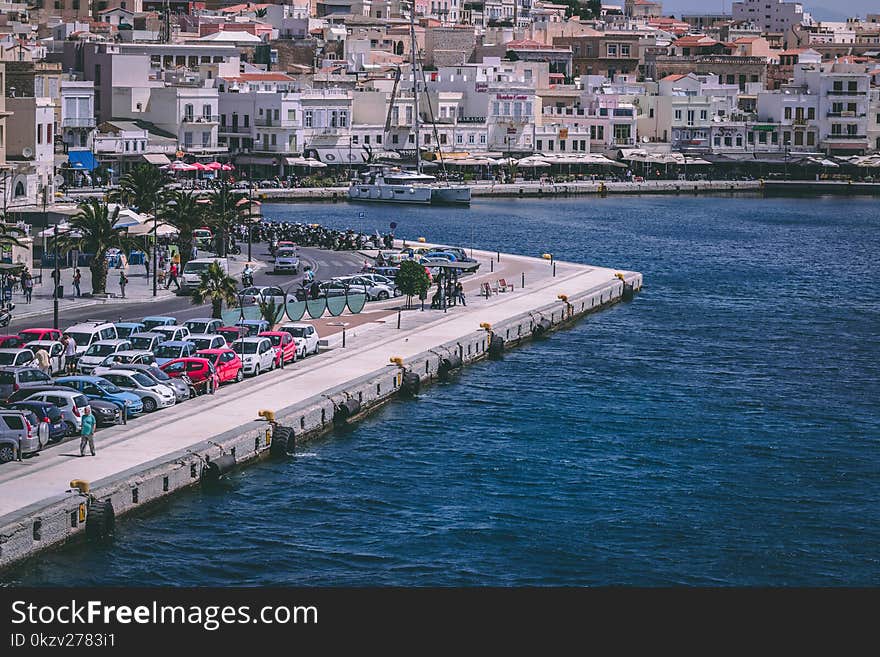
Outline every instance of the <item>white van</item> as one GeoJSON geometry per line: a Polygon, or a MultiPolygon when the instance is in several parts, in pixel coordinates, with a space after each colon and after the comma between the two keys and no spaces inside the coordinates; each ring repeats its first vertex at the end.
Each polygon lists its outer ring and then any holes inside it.
{"type": "Polygon", "coordinates": [[[182,287],[186,289],[191,289],[195,287],[199,284],[202,273],[207,270],[209,266],[212,262],[216,262],[224,272],[228,273],[228,267],[226,258],[203,258],[188,261],[184,266],[182,273],[182,287]]]}
{"type": "Polygon", "coordinates": [[[70,327],[64,331],[64,335],[71,337],[75,341],[76,347],[76,354],[81,355],[94,343],[103,340],[115,340],[118,336],[115,326],[111,323],[105,322],[94,321],[77,324],[70,327]]]}

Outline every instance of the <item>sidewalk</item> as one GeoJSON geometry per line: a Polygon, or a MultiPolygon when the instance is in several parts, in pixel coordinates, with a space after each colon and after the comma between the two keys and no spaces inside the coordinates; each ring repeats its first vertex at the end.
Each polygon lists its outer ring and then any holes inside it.
{"type": "MultiPolygon", "coordinates": [[[[125,299],[122,298],[119,283],[120,269],[112,268],[108,270],[106,290],[110,296],[106,298],[92,298],[91,272],[88,267],[80,267],[81,278],[80,289],[83,295],[76,298],[72,280],[74,268],[60,268],[60,280],[64,295],[58,300],[61,311],[97,305],[132,303],[150,303],[175,297],[176,291],[173,285],[167,290],[163,284],[157,284],[157,295],[153,297],[153,286],[152,269],[148,277],[144,265],[129,265],[124,269],[129,280],[125,290],[125,299]]],[[[20,291],[13,292],[13,302],[16,307],[12,314],[16,321],[53,311],[52,276],[52,268],[43,268],[42,273],[42,284],[35,284],[31,304],[25,303],[24,294],[20,291]]],[[[247,259],[241,256],[229,256],[229,275],[239,279],[247,259]]],[[[255,260],[254,268],[258,269],[266,265],[255,260]]],[[[39,268],[30,270],[33,275],[37,276],[41,273],[39,268]]],[[[211,257],[209,253],[201,257],[211,257]]]]}

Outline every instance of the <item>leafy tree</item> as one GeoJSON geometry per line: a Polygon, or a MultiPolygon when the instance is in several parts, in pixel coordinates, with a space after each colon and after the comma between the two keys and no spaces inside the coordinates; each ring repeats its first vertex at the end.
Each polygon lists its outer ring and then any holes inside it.
{"type": "Polygon", "coordinates": [[[159,218],[179,230],[178,243],[180,254],[180,264],[181,270],[191,258],[193,247],[193,231],[204,225],[203,205],[199,204],[195,193],[182,191],[174,191],[170,195],[167,203],[160,209],[159,218]]]}
{"type": "Polygon", "coordinates": [[[411,307],[411,300],[413,296],[421,296],[426,293],[430,285],[430,281],[424,266],[412,260],[405,260],[401,262],[399,273],[395,279],[395,283],[402,293],[407,295],[407,307],[411,307]]]}
{"type": "Polygon", "coordinates": [[[265,18],[267,15],[267,9],[265,8],[261,8],[257,10],[256,9],[255,16],[257,18],[265,18]]]}
{"type": "Polygon", "coordinates": [[[219,185],[212,192],[209,197],[208,223],[215,230],[216,246],[215,250],[218,255],[225,256],[230,228],[242,218],[242,206],[237,205],[244,197],[243,192],[235,190],[226,180],[222,180],[219,185]]]}
{"type": "Polygon", "coordinates": [[[283,304],[276,304],[275,297],[258,297],[257,302],[260,312],[262,318],[270,324],[270,328],[280,321],[280,320],[284,313],[284,308],[283,304]]]}
{"type": "Polygon", "coordinates": [[[227,306],[235,305],[238,301],[237,286],[235,279],[227,274],[216,262],[212,262],[202,274],[198,286],[193,290],[192,299],[194,305],[199,305],[211,302],[212,309],[212,318],[222,319],[222,310],[224,302],[227,306]]]}
{"type": "Polygon", "coordinates": [[[124,228],[115,227],[120,209],[118,205],[111,211],[107,204],[93,198],[78,204],[79,211],[69,220],[69,231],[58,236],[58,245],[60,250],[67,251],[75,249],[82,253],[93,253],[89,266],[91,274],[93,295],[106,293],[106,283],[108,272],[107,253],[110,248],[117,248],[124,252],[139,248],[139,241],[128,235],[124,228]]]}
{"type": "Polygon", "coordinates": [[[168,181],[166,174],[155,166],[141,163],[120,179],[119,187],[111,191],[110,200],[119,203],[135,208],[141,213],[156,214],[157,210],[161,208],[167,196],[166,188],[168,181]]]}

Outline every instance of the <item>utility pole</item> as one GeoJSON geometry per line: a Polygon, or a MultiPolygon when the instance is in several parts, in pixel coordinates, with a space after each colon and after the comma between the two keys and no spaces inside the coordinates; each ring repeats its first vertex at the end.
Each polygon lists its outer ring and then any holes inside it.
{"type": "Polygon", "coordinates": [[[153,275],[152,279],[153,289],[152,293],[153,297],[157,296],[157,235],[158,213],[154,213],[153,222],[154,223],[153,230],[152,261],[151,265],[153,275]]]}
{"type": "MultiPolygon", "coordinates": [[[[58,234],[58,223],[56,222],[54,226],[54,250],[53,301],[53,328],[59,329],[59,310],[58,291],[60,278],[59,263],[58,234]]],[[[44,208],[45,206],[45,190],[44,192],[44,208]]]]}

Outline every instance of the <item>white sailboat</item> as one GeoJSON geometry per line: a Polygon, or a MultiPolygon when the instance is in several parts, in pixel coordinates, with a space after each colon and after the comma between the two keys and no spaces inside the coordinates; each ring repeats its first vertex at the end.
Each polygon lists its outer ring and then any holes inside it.
{"type": "MultiPolygon", "coordinates": [[[[414,115],[413,130],[415,135],[416,155],[416,172],[388,166],[373,167],[351,183],[348,192],[351,200],[396,203],[469,205],[471,197],[470,187],[462,185],[453,185],[422,172],[422,159],[420,153],[420,129],[417,48],[415,32],[415,5],[413,1],[410,8],[411,59],[413,76],[413,89],[414,115]]],[[[394,91],[390,103],[394,103],[394,91]]]]}

